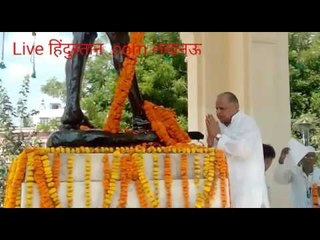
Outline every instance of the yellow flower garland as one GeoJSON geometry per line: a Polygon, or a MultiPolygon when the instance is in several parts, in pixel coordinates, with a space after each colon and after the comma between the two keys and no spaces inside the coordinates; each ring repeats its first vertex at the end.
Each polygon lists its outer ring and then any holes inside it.
{"type": "Polygon", "coordinates": [[[194,157],[194,183],[197,188],[200,186],[201,169],[200,164],[200,156],[197,154],[195,154],[194,157]]]}
{"type": "Polygon", "coordinates": [[[108,189],[108,191],[105,197],[103,205],[104,208],[110,207],[112,200],[112,198],[115,192],[116,188],[116,180],[118,179],[120,163],[120,153],[119,151],[115,151],[113,154],[113,160],[112,164],[111,177],[108,189]]]}
{"type": "Polygon", "coordinates": [[[33,153],[29,154],[28,153],[27,160],[27,170],[26,185],[27,189],[26,194],[26,206],[27,208],[31,208],[33,204],[33,194],[34,174],[33,157],[33,153]]]}
{"type": "MultiPolygon", "coordinates": [[[[104,153],[103,159],[104,169],[104,178],[103,183],[105,194],[103,207],[110,207],[116,188],[116,183],[119,179],[120,159],[120,154],[129,154],[123,156],[121,161],[120,184],[121,191],[119,201],[119,207],[126,207],[128,192],[128,186],[131,180],[135,182],[136,189],[141,207],[159,207],[159,157],[158,153],[165,153],[164,158],[164,174],[165,187],[167,194],[167,207],[172,207],[172,198],[171,187],[172,183],[171,168],[171,159],[169,153],[182,153],[181,158],[181,167],[182,185],[185,207],[189,206],[189,195],[187,165],[187,158],[189,153],[195,153],[194,159],[195,183],[200,171],[200,157],[197,153],[206,153],[202,175],[204,176],[204,184],[201,192],[198,193],[194,207],[209,207],[215,193],[217,174],[220,180],[221,200],[222,207],[230,206],[228,203],[226,182],[228,178],[227,165],[226,158],[222,151],[203,147],[182,145],[173,147],[148,147],[142,146],[111,148],[91,148],[87,147],[71,148],[28,148],[13,161],[10,167],[7,179],[7,184],[5,200],[5,207],[20,207],[21,203],[20,195],[22,182],[26,176],[26,207],[32,207],[33,187],[35,182],[39,190],[41,207],[61,207],[57,189],[59,185],[60,153],[64,153],[68,154],[67,165],[67,207],[73,207],[73,169],[74,157],[72,153],[104,153]],[[154,192],[151,191],[151,187],[145,173],[143,153],[152,153],[154,186],[154,192]],[[112,153],[113,157],[111,173],[109,167],[108,156],[106,153],[112,153]],[[48,154],[53,152],[53,164],[50,166],[48,154]]],[[[85,207],[91,207],[90,189],[91,161],[91,156],[87,156],[85,160],[85,207]]]]}
{"type": "Polygon", "coordinates": [[[86,156],[85,159],[85,192],[85,206],[86,208],[90,208],[91,206],[90,186],[91,176],[91,158],[90,156],[86,156]]]}
{"type": "MultiPolygon", "coordinates": [[[[72,154],[73,155],[69,155],[67,161],[67,206],[68,208],[72,208],[73,206],[73,169],[74,159],[74,155],[72,154]]],[[[70,152],[68,151],[67,151],[65,152],[70,152]]]]}
{"type": "Polygon", "coordinates": [[[154,189],[154,193],[155,197],[159,202],[159,179],[160,181],[159,172],[159,155],[157,153],[153,153],[152,155],[153,165],[153,177],[154,189]]]}

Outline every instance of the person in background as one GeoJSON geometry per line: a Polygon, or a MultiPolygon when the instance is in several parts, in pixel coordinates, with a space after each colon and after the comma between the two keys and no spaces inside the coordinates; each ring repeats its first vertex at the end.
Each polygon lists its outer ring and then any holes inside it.
{"type": "Polygon", "coordinates": [[[288,147],[282,149],[275,172],[274,178],[277,183],[282,184],[291,184],[291,194],[294,208],[306,208],[319,207],[319,201],[317,197],[315,197],[319,195],[320,177],[320,169],[315,166],[316,160],[316,156],[315,149],[311,146],[306,146],[308,152],[299,162],[297,166],[291,167],[285,164],[288,158],[288,154],[290,150],[288,147]]]}
{"type": "MultiPolygon", "coordinates": [[[[276,156],[275,150],[274,149],[271,145],[265,144],[263,144],[264,163],[265,167],[265,172],[269,169],[273,161],[273,160],[276,156]]],[[[266,208],[270,207],[270,188],[266,183],[266,186],[264,196],[264,200],[262,206],[262,208],[266,208]]]]}
{"type": "Polygon", "coordinates": [[[265,144],[263,144],[264,163],[265,165],[265,172],[269,169],[273,161],[273,160],[276,156],[275,150],[274,149],[271,145],[265,144]]]}

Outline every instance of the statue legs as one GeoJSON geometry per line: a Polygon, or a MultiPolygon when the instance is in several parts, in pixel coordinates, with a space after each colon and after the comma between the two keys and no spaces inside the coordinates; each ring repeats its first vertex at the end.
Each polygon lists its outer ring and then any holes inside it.
{"type": "MultiPolygon", "coordinates": [[[[146,117],[143,107],[143,99],[139,90],[138,83],[137,84],[136,73],[134,76],[129,94],[129,99],[132,111],[133,117],[133,129],[138,130],[147,130],[151,129],[150,124],[146,117]]],[[[119,51],[113,53],[113,58],[114,66],[119,76],[122,67],[125,56],[123,54],[122,50],[124,46],[128,45],[130,40],[128,32],[106,32],[111,43],[112,49],[119,49],[119,51]],[[120,49],[116,47],[120,45],[120,49]]]]}
{"type": "MultiPolygon", "coordinates": [[[[80,97],[81,83],[88,55],[76,54],[72,58],[67,60],[66,67],[66,84],[67,88],[66,105],[61,121],[62,123],[61,130],[70,129],[79,129],[81,124],[89,127],[94,128],[82,111],[80,107],[80,97]]],[[[135,74],[129,94],[129,100],[131,105],[133,116],[133,128],[136,130],[151,130],[150,124],[146,117],[143,107],[143,100],[138,87],[136,76],[135,74]]],[[[128,32],[107,32],[113,50],[118,44],[122,48],[129,43],[129,36],[128,32]]],[[[74,32],[73,44],[93,44],[97,36],[97,32],[74,32]]],[[[125,56],[121,50],[120,52],[113,55],[114,66],[119,76],[125,56]]]]}
{"type": "MultiPolygon", "coordinates": [[[[61,130],[68,129],[79,129],[80,125],[84,125],[93,128],[93,125],[89,122],[87,117],[83,113],[80,107],[80,97],[81,83],[86,62],[88,55],[79,54],[75,54],[72,58],[67,60],[66,67],[66,83],[67,91],[66,102],[66,106],[61,121],[62,123],[61,130]]],[[[73,44],[89,44],[93,43],[97,36],[97,32],[73,32],[73,44]]]]}

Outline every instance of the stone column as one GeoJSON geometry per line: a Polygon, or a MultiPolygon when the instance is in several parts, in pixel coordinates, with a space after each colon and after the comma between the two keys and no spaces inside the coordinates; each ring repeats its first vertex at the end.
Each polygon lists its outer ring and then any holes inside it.
{"type": "Polygon", "coordinates": [[[281,33],[271,32],[267,33],[233,32],[194,32],[180,34],[183,43],[202,43],[202,55],[187,56],[188,70],[188,111],[189,116],[188,123],[189,131],[200,131],[206,134],[205,121],[205,113],[215,113],[215,101],[217,94],[226,91],[234,92],[239,99],[241,110],[255,118],[261,130],[264,143],[269,143],[275,147],[277,155],[271,168],[267,173],[268,182],[271,188],[271,199],[272,207],[290,207],[289,198],[289,186],[278,186],[272,179],[274,169],[282,147],[286,146],[290,136],[290,102],[288,56],[288,33],[281,33]]]}

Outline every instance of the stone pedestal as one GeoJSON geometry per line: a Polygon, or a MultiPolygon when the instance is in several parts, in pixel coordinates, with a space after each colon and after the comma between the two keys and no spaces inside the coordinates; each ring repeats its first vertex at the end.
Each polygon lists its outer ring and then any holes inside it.
{"type": "MultiPolygon", "coordinates": [[[[103,204],[104,192],[102,181],[103,181],[103,154],[98,153],[94,154],[83,154],[74,154],[73,175],[73,208],[85,208],[85,185],[84,181],[85,169],[85,156],[90,155],[91,159],[91,180],[90,184],[91,208],[102,208],[103,204]]],[[[171,158],[172,182],[172,186],[171,190],[172,196],[172,208],[184,208],[183,192],[180,167],[180,162],[181,154],[169,154],[171,158]]],[[[188,154],[188,182],[190,207],[194,207],[196,198],[198,192],[202,192],[204,179],[200,179],[200,186],[196,187],[194,180],[194,154],[188,154]]],[[[62,207],[67,207],[67,164],[68,154],[61,154],[60,185],[58,189],[60,202],[62,207]]],[[[159,195],[160,207],[166,207],[166,193],[164,181],[164,154],[159,154],[159,195]]],[[[144,154],[144,160],[145,172],[151,187],[152,192],[154,191],[153,178],[153,165],[152,154],[144,154]]],[[[136,191],[134,182],[131,181],[128,188],[128,195],[127,208],[139,208],[140,206],[136,191]]],[[[218,178],[216,185],[217,187],[211,205],[212,209],[221,207],[220,190],[220,182],[218,178]]],[[[32,207],[36,208],[40,207],[39,194],[37,184],[33,183],[33,203],[32,207]]],[[[117,207],[120,193],[120,182],[118,178],[116,191],[112,199],[111,207],[117,207]]],[[[26,181],[22,184],[21,207],[26,207],[26,181]]],[[[203,171],[203,166],[204,154],[198,154],[200,158],[201,174],[203,171]]],[[[228,181],[226,181],[227,202],[229,207],[229,194],[228,181]]],[[[109,164],[111,167],[113,158],[112,154],[108,154],[109,164]]],[[[49,159],[52,165],[53,154],[49,154],[49,159]]]]}

